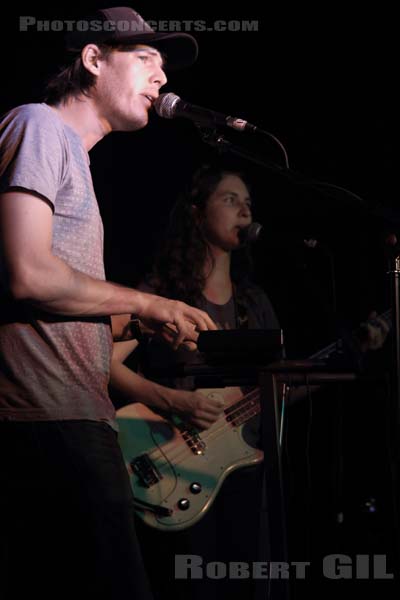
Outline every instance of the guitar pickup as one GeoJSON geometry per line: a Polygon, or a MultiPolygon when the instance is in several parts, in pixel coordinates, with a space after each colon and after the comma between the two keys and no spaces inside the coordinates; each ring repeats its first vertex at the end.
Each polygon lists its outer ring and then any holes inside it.
{"type": "Polygon", "coordinates": [[[148,456],[147,454],[143,454],[133,459],[130,463],[129,463],[133,473],[137,475],[140,481],[143,486],[148,488],[157,483],[162,479],[162,477],[158,470],[155,468],[154,464],[148,456]]]}

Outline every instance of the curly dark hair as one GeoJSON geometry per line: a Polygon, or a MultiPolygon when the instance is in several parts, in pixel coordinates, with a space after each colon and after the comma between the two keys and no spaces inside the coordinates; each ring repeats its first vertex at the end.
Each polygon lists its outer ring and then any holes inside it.
{"type": "MultiPolygon", "coordinates": [[[[189,190],[180,197],[172,209],[164,243],[156,258],[150,282],[156,293],[170,298],[182,300],[193,305],[201,306],[202,292],[205,286],[207,275],[204,271],[204,266],[208,260],[212,269],[215,262],[204,232],[204,212],[210,196],[224,177],[228,175],[235,175],[239,177],[247,184],[244,176],[237,171],[207,165],[200,168],[194,175],[189,190]],[[193,212],[193,206],[197,206],[197,211],[193,212]]],[[[236,249],[232,252],[231,275],[233,282],[239,283],[247,279],[252,269],[252,264],[248,247],[236,249]]]]}

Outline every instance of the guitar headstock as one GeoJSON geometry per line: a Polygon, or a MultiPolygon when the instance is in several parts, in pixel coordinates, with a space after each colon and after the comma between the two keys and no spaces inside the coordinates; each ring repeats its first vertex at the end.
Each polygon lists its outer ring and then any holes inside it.
{"type": "Polygon", "coordinates": [[[366,322],[361,323],[356,333],[360,346],[361,352],[374,351],[383,347],[392,326],[391,317],[391,312],[390,310],[378,315],[375,311],[371,312],[366,322]]]}

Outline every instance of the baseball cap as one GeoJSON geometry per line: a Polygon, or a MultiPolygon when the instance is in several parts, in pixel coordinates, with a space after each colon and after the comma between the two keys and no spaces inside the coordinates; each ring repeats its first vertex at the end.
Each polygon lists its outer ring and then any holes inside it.
{"type": "Polygon", "coordinates": [[[78,21],[79,27],[67,34],[65,40],[66,50],[72,52],[80,51],[84,46],[90,43],[103,43],[113,45],[145,44],[154,47],[166,56],[166,69],[178,69],[194,64],[198,54],[198,46],[195,38],[186,33],[176,32],[157,32],[134,10],[129,7],[112,7],[110,8],[100,9],[78,21]]]}

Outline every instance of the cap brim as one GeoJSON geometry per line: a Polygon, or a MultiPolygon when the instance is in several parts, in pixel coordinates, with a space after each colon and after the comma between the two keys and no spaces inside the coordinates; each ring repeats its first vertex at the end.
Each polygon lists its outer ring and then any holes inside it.
{"type": "Polygon", "coordinates": [[[138,34],[132,36],[120,37],[117,43],[126,44],[144,44],[153,46],[159,50],[165,57],[166,62],[165,69],[178,69],[190,66],[196,61],[198,54],[198,45],[196,40],[191,35],[183,33],[172,33],[150,32],[138,34]]]}
{"type": "Polygon", "coordinates": [[[79,51],[86,45],[90,43],[99,43],[125,45],[132,44],[144,44],[153,46],[165,55],[165,67],[167,70],[180,69],[191,65],[196,61],[198,54],[198,45],[196,40],[191,35],[184,33],[166,33],[150,31],[151,32],[131,33],[122,33],[116,38],[108,33],[100,33],[94,36],[82,38],[80,33],[71,33],[66,35],[66,47],[67,51],[75,52],[79,51]]]}

